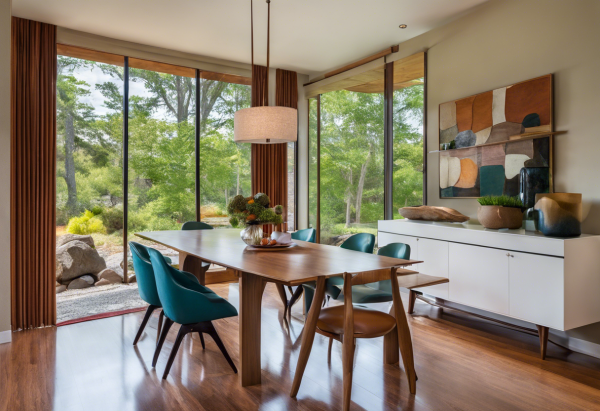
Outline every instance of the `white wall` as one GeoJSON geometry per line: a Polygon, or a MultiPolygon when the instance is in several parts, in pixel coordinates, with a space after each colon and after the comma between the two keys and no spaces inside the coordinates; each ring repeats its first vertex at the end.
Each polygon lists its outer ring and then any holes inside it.
{"type": "Polygon", "coordinates": [[[0,241],[0,287],[0,343],[10,338],[11,320],[10,299],[10,169],[10,48],[11,26],[11,0],[0,0],[0,194],[0,241]]]}

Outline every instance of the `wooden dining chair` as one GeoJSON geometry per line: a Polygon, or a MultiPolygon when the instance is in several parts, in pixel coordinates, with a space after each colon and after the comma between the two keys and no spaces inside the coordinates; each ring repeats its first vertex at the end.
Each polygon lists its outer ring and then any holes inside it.
{"type": "MultiPolygon", "coordinates": [[[[344,273],[343,280],[344,305],[322,308],[317,304],[309,313],[304,331],[312,333],[307,347],[303,346],[300,353],[292,386],[291,397],[295,397],[298,392],[303,374],[310,355],[315,332],[330,338],[329,351],[334,339],[343,343],[342,363],[343,367],[343,410],[349,410],[351,397],[355,343],[356,338],[371,338],[384,337],[384,364],[394,364],[399,361],[399,349],[402,355],[404,369],[408,378],[410,393],[416,394],[416,374],[414,366],[413,350],[411,336],[400,295],[397,273],[397,267],[390,270],[380,270],[357,274],[344,273]],[[352,286],[367,284],[386,280],[390,280],[392,287],[394,315],[360,307],[353,307],[352,292],[352,286]]],[[[316,295],[315,298],[324,298],[324,286],[316,295]]],[[[414,271],[400,270],[403,274],[414,274],[414,271]]]]}

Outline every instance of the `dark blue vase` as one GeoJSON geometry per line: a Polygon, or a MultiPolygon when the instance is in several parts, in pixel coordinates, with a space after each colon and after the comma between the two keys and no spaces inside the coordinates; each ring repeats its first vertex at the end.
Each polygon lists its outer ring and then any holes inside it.
{"type": "Polygon", "coordinates": [[[520,198],[523,203],[523,207],[530,208],[534,206],[536,193],[548,193],[549,191],[550,182],[549,167],[525,167],[520,170],[520,198]]]}

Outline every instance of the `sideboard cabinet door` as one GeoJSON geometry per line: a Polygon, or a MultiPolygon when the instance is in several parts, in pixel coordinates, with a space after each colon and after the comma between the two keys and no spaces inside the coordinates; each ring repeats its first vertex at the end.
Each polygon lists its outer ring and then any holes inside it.
{"type": "MultiPolygon", "coordinates": [[[[429,275],[448,278],[449,264],[448,258],[449,248],[449,243],[445,241],[433,240],[431,239],[419,238],[418,245],[417,259],[424,262],[419,265],[419,272],[429,275]]],[[[417,289],[415,290],[443,299],[448,299],[448,283],[417,289]]]]}
{"type": "Polygon", "coordinates": [[[460,244],[449,243],[449,300],[455,302],[501,314],[509,315],[509,293],[508,260],[507,251],[497,249],[460,244]]]}
{"type": "Polygon", "coordinates": [[[533,254],[510,252],[509,265],[510,305],[510,316],[537,324],[564,331],[564,259],[557,257],[542,256],[533,254]]]}

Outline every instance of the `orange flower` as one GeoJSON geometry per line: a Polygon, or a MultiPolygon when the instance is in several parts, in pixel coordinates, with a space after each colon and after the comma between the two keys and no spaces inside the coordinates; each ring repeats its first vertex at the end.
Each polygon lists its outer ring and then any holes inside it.
{"type": "Polygon", "coordinates": [[[248,201],[248,204],[253,204],[254,202],[254,200],[252,199],[248,201]]]}
{"type": "Polygon", "coordinates": [[[252,221],[256,219],[257,218],[256,215],[252,214],[248,215],[246,219],[248,220],[246,221],[252,221]]]}

